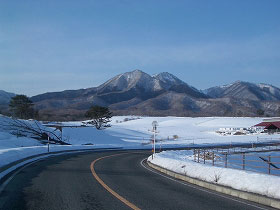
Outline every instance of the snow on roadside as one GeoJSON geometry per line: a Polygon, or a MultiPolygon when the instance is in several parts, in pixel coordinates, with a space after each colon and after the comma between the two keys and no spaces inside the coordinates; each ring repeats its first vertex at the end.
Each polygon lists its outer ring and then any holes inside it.
{"type": "MultiPolygon", "coordinates": [[[[11,129],[8,127],[13,120],[11,118],[0,115],[0,168],[15,161],[36,155],[43,154],[48,152],[47,146],[43,144],[39,141],[30,137],[30,135],[27,131],[27,137],[22,136],[18,136],[11,134],[11,129]]],[[[71,145],[50,145],[50,151],[53,152],[63,151],[78,150],[90,149],[107,148],[117,148],[122,147],[122,142],[119,138],[113,137],[105,133],[104,134],[104,130],[99,131],[92,127],[84,127],[80,128],[67,128],[63,129],[63,140],[67,139],[71,145]]],[[[46,131],[51,130],[53,133],[55,129],[46,127],[37,121],[35,127],[46,131]]],[[[25,124],[31,125],[35,123],[35,121],[29,120],[22,120],[25,124]]],[[[56,135],[60,136],[60,132],[56,131],[56,135]]],[[[75,125],[81,124],[81,122],[77,122],[75,125]]]]}
{"type": "Polygon", "coordinates": [[[151,156],[147,159],[152,163],[172,171],[205,181],[213,183],[217,183],[221,185],[227,186],[235,189],[245,191],[259,194],[278,199],[280,199],[280,177],[246,171],[234,169],[216,167],[202,164],[198,163],[192,161],[192,151],[181,150],[179,151],[166,151],[156,154],[153,160],[151,156]]]}

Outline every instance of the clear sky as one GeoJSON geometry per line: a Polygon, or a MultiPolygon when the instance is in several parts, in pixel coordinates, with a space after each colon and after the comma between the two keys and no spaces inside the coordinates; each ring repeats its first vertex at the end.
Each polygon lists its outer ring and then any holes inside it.
{"type": "Polygon", "coordinates": [[[267,83],[280,87],[280,0],[274,0],[0,0],[0,89],[11,92],[24,94],[31,96],[46,92],[93,87],[99,85],[114,76],[118,74],[138,69],[150,74],[155,74],[161,72],[169,72],[191,85],[199,89],[203,89],[218,85],[227,84],[237,80],[259,83],[267,83]]]}

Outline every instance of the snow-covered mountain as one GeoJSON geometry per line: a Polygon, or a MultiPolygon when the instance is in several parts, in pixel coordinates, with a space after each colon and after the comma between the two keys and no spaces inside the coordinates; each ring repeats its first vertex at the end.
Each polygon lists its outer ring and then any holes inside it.
{"type": "Polygon", "coordinates": [[[261,83],[256,85],[264,92],[269,95],[270,95],[277,100],[280,100],[280,89],[274,86],[267,84],[265,84],[261,83]]]}
{"type": "Polygon", "coordinates": [[[134,71],[121,74],[114,77],[98,87],[97,88],[97,95],[101,97],[105,100],[108,98],[108,94],[112,96],[109,102],[112,102],[112,98],[116,98],[116,93],[120,93],[118,97],[116,102],[124,101],[123,98],[124,96],[126,101],[136,97],[144,99],[152,98],[163,93],[163,92],[170,91],[184,93],[191,97],[200,98],[206,98],[205,95],[195,88],[190,86],[186,83],[179,79],[175,76],[169,73],[165,72],[152,76],[140,70],[134,70],[134,71]],[[106,99],[104,98],[103,94],[106,94],[106,99]]]}
{"type": "Polygon", "coordinates": [[[146,100],[155,98],[165,93],[174,94],[181,94],[191,98],[207,98],[207,96],[195,88],[189,85],[170,73],[165,72],[152,76],[140,70],[135,70],[133,71],[117,75],[100,86],[86,89],[74,90],[70,90],[59,92],[41,94],[33,97],[31,99],[35,104],[35,108],[40,110],[41,114],[54,115],[61,112],[64,116],[69,114],[71,120],[71,115],[78,115],[83,116],[83,114],[79,115],[91,106],[95,104],[99,105],[112,107],[112,109],[120,109],[122,110],[134,107],[146,100]]]}
{"type": "Polygon", "coordinates": [[[160,80],[155,79],[148,74],[140,70],[134,70],[134,71],[121,74],[118,75],[114,77],[98,87],[97,90],[99,94],[115,91],[123,91],[134,88],[140,88],[144,90],[145,91],[158,91],[164,89],[162,85],[160,80]]]}
{"type": "Polygon", "coordinates": [[[280,112],[280,92],[279,88],[264,84],[256,84],[240,81],[227,85],[210,88],[204,91],[200,91],[181,80],[175,76],[167,72],[160,73],[152,76],[140,70],[133,70],[116,76],[97,87],[77,90],[70,90],[59,92],[41,94],[31,98],[43,119],[62,120],[71,120],[82,119],[86,110],[93,105],[107,106],[112,110],[114,114],[123,115],[147,115],[168,116],[172,115],[179,116],[257,116],[257,110],[261,109],[264,110],[266,115],[275,116],[280,112]]]}
{"type": "Polygon", "coordinates": [[[240,81],[238,81],[228,85],[219,86],[210,88],[203,91],[206,94],[213,98],[223,98],[227,97],[229,98],[244,99],[258,101],[279,101],[280,99],[280,89],[271,85],[263,84],[257,84],[246,82],[240,81]]]}
{"type": "Polygon", "coordinates": [[[167,72],[163,72],[155,75],[153,75],[153,78],[157,80],[162,82],[167,89],[171,87],[172,86],[177,85],[181,85],[186,84],[186,83],[179,79],[175,76],[167,72]]]}
{"type": "Polygon", "coordinates": [[[16,94],[8,92],[1,90],[0,91],[0,105],[5,105],[9,104],[11,98],[15,96],[16,94]]]}

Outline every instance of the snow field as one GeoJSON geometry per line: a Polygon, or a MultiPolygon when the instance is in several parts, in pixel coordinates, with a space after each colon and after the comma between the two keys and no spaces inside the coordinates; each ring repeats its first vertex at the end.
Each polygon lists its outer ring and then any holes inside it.
{"type": "MultiPolygon", "coordinates": [[[[96,148],[121,147],[128,149],[131,148],[138,149],[151,149],[152,123],[155,119],[159,123],[157,139],[162,141],[156,143],[158,148],[160,143],[162,146],[173,147],[178,147],[196,144],[223,144],[237,142],[245,143],[257,141],[257,136],[253,135],[239,136],[220,136],[214,132],[221,127],[248,127],[256,124],[262,121],[262,118],[257,118],[203,117],[196,118],[180,117],[145,117],[123,116],[117,116],[112,118],[111,127],[104,130],[97,130],[93,127],[63,128],[63,139],[73,145],[64,147],[52,145],[52,147],[63,149],[64,148],[78,147],[86,144],[91,145],[96,148]],[[174,140],[172,136],[177,135],[178,139],[174,140]]],[[[45,146],[38,141],[31,138],[23,137],[17,137],[8,133],[4,130],[0,130],[0,166],[7,164],[9,162],[31,155],[42,153],[46,151],[45,146]]],[[[64,125],[80,126],[83,122],[65,122],[64,125]]],[[[280,135],[260,135],[260,136],[279,139],[280,135]]],[[[0,116],[0,123],[2,119],[0,116]]]]}
{"type": "Polygon", "coordinates": [[[138,119],[127,121],[123,121],[127,116],[122,117],[113,117],[111,128],[104,130],[109,134],[120,138],[124,141],[132,141],[135,143],[141,143],[145,140],[149,140],[152,134],[149,130],[152,130],[152,123],[155,119],[159,123],[158,130],[157,139],[162,141],[162,145],[177,146],[184,146],[194,144],[223,144],[246,143],[258,142],[260,138],[271,138],[280,139],[280,134],[271,135],[263,134],[258,135],[226,136],[221,136],[215,132],[221,127],[226,128],[226,127],[230,128],[249,127],[262,122],[262,118],[215,117],[200,117],[196,118],[184,117],[142,117],[138,119]],[[172,138],[176,134],[179,138],[175,140],[172,138]]]}
{"type": "MultiPolygon", "coordinates": [[[[66,146],[50,145],[50,152],[58,151],[100,148],[112,148],[121,147],[125,149],[151,149],[152,123],[155,120],[159,122],[157,138],[157,148],[160,145],[167,147],[177,147],[197,145],[240,143],[249,143],[258,141],[258,137],[273,139],[280,139],[280,135],[271,135],[263,134],[259,135],[233,136],[222,136],[215,133],[215,131],[222,127],[250,127],[262,121],[262,118],[199,117],[198,118],[180,117],[145,117],[123,116],[117,116],[112,118],[111,127],[104,130],[97,130],[92,127],[73,127],[80,126],[83,122],[69,122],[61,123],[72,127],[63,128],[63,139],[72,145],[66,146]],[[175,134],[179,138],[175,140],[172,138],[175,134]]],[[[165,152],[155,155],[154,163],[185,174],[211,182],[215,182],[215,179],[220,184],[232,187],[238,189],[258,193],[272,197],[280,198],[280,179],[278,177],[236,170],[197,164],[191,161],[189,155],[188,151],[175,151],[172,153],[165,152]]],[[[0,128],[0,167],[21,159],[35,155],[47,153],[47,146],[42,144],[38,141],[29,137],[17,137],[0,128]]],[[[0,124],[2,119],[0,115],[0,124]]]]}

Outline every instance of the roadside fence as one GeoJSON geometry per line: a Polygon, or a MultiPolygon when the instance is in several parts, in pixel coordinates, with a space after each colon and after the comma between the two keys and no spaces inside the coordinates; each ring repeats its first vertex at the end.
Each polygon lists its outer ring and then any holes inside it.
{"type": "Polygon", "coordinates": [[[227,168],[232,168],[251,171],[268,174],[280,176],[280,148],[272,150],[252,151],[251,152],[247,151],[236,151],[231,153],[229,150],[201,149],[193,149],[193,153],[194,161],[199,163],[222,167],[227,168]]]}

